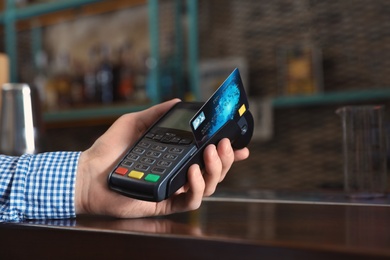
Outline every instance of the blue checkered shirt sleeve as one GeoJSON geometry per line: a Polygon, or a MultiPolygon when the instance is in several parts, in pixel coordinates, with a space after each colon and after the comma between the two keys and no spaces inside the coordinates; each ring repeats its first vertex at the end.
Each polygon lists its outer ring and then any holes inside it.
{"type": "Polygon", "coordinates": [[[0,155],[0,222],[9,221],[21,221],[27,219],[56,219],[71,218],[75,217],[75,207],[74,203],[75,183],[78,160],[81,152],[50,152],[33,155],[26,154],[19,157],[0,155]]]}

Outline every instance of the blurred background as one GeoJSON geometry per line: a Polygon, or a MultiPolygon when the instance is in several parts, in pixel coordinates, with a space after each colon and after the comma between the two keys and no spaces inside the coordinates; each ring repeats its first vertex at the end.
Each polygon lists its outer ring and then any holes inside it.
{"type": "Polygon", "coordinates": [[[390,86],[390,2],[386,0],[346,0],[342,1],[296,0],[186,0],[68,0],[47,1],[17,0],[2,0],[0,4],[0,52],[8,55],[10,81],[24,82],[36,87],[40,95],[43,113],[45,151],[64,150],[85,150],[95,141],[120,114],[139,110],[173,97],[179,97],[185,100],[205,100],[231,72],[237,66],[240,70],[255,118],[255,134],[250,145],[251,155],[249,159],[235,164],[225,181],[221,184],[222,188],[237,190],[314,190],[333,191],[342,189],[343,175],[341,118],[335,113],[337,108],[347,105],[382,104],[386,106],[386,121],[389,114],[390,86]]]}

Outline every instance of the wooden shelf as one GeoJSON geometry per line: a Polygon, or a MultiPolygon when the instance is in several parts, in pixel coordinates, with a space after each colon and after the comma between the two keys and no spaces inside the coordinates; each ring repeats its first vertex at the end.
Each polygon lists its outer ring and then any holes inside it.
{"type": "MultiPolygon", "coordinates": [[[[143,110],[151,106],[153,102],[143,102],[145,103],[131,104],[117,104],[108,106],[104,106],[83,108],[79,108],[50,112],[45,112],[43,116],[43,120],[49,128],[64,127],[97,124],[111,123],[122,114],[143,110]]],[[[361,90],[338,92],[320,94],[303,96],[279,97],[273,99],[273,107],[276,108],[301,107],[306,106],[329,105],[350,102],[375,101],[379,100],[390,99],[390,88],[382,88],[384,89],[361,90]]]]}
{"type": "MultiPolygon", "coordinates": [[[[37,26],[44,27],[88,16],[101,14],[145,4],[148,2],[144,0],[70,0],[66,1],[59,1],[40,4],[35,4],[31,6],[16,9],[13,14],[17,22],[17,31],[32,29],[30,28],[37,26]]],[[[3,12],[0,15],[0,23],[4,23],[6,19],[7,14],[3,12]]]]}
{"type": "Polygon", "coordinates": [[[122,115],[128,113],[134,112],[146,109],[152,105],[152,103],[148,103],[144,103],[132,104],[115,104],[107,106],[92,107],[84,108],[78,108],[63,110],[47,112],[43,112],[43,120],[47,128],[54,128],[73,127],[78,126],[110,124],[116,119],[122,115]]]}
{"type": "Polygon", "coordinates": [[[358,90],[338,92],[325,93],[321,94],[300,96],[294,96],[278,97],[273,100],[273,104],[274,108],[280,108],[302,106],[326,105],[349,102],[358,102],[374,100],[381,100],[390,98],[390,87],[386,88],[365,90],[358,90]]]}
{"type": "Polygon", "coordinates": [[[17,29],[20,30],[29,29],[37,24],[42,27],[53,25],[63,22],[69,21],[93,15],[97,15],[119,10],[132,7],[146,3],[146,0],[133,0],[129,1],[123,0],[112,0],[110,1],[106,1],[94,3],[89,5],[85,5],[75,8],[59,11],[52,13],[47,13],[33,19],[19,21],[17,25],[17,29]]]}

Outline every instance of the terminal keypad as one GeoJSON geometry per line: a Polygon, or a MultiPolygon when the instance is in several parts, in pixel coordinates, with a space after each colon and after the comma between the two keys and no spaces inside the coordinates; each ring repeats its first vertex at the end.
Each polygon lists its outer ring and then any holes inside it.
{"type": "Polygon", "coordinates": [[[187,135],[180,136],[180,134],[167,131],[163,132],[159,132],[149,133],[129,152],[125,158],[119,165],[114,172],[120,175],[137,180],[149,182],[153,183],[158,182],[162,175],[170,171],[182,158],[186,154],[186,150],[191,148],[190,146],[193,142],[192,138],[187,135]]]}

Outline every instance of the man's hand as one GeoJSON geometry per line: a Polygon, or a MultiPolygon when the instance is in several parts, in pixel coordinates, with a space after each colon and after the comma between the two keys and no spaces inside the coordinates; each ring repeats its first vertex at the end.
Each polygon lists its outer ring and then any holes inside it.
{"type": "Polygon", "coordinates": [[[209,145],[204,152],[205,169],[203,169],[203,175],[198,165],[194,164],[188,169],[188,183],[168,199],[160,202],[150,202],[129,198],[112,191],[108,188],[107,181],[108,174],[129,149],[131,145],[135,143],[153,123],[180,100],[176,99],[152,107],[144,111],[123,115],[87,150],[80,155],[76,180],[75,205],[77,214],[91,214],[106,215],[124,218],[131,218],[149,216],[164,215],[197,209],[201,204],[202,198],[213,194],[217,186],[225,177],[233,162],[245,159],[249,156],[249,150],[245,148],[234,152],[228,139],[221,140],[217,146],[209,145]]]}

